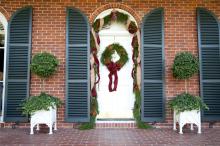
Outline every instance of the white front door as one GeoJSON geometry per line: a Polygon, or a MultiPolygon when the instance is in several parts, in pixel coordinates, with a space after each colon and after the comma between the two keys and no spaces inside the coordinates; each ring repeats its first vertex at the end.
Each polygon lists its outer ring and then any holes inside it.
{"type": "Polygon", "coordinates": [[[100,62],[100,82],[97,88],[98,99],[99,109],[99,114],[96,119],[129,119],[133,118],[133,107],[134,103],[133,84],[133,80],[131,76],[131,72],[133,67],[132,54],[132,45],[131,47],[132,36],[124,27],[119,25],[119,24],[112,25],[110,29],[102,30],[101,30],[99,34],[100,36],[100,50],[98,53],[99,61],[101,57],[101,55],[108,45],[112,44],[113,43],[118,43],[125,48],[125,49],[128,54],[129,59],[127,63],[122,67],[120,71],[118,71],[118,84],[117,91],[111,92],[109,92],[108,88],[109,80],[108,76],[109,72],[107,68],[103,65],[100,62]]]}

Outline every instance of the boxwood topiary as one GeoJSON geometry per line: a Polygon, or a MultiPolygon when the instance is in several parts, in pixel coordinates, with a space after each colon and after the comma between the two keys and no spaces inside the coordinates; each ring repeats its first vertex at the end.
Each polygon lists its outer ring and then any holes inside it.
{"type": "Polygon", "coordinates": [[[182,52],[177,54],[174,60],[173,67],[172,65],[173,76],[178,79],[188,79],[194,75],[194,74],[198,72],[199,68],[199,62],[197,58],[189,52],[182,52]]]}
{"type": "Polygon", "coordinates": [[[168,103],[170,107],[174,110],[178,111],[176,112],[178,113],[186,111],[197,110],[204,109],[208,109],[207,105],[206,104],[202,102],[201,98],[198,96],[194,96],[188,93],[183,93],[179,95],[170,101],[168,103]]]}
{"type": "MultiPolygon", "coordinates": [[[[42,84],[43,86],[42,90],[44,91],[44,80],[52,75],[56,72],[58,66],[58,62],[57,58],[53,55],[49,53],[44,52],[42,53],[38,53],[33,57],[31,65],[31,71],[37,75],[42,78],[43,82],[42,84]]],[[[32,114],[36,111],[41,110],[49,110],[49,106],[50,107],[54,108],[55,106],[58,107],[60,106],[62,102],[61,101],[59,98],[51,96],[51,95],[45,93],[45,92],[41,92],[41,94],[37,96],[33,96],[29,97],[22,102],[22,108],[23,114],[29,115],[27,114],[32,114]]]]}
{"type": "Polygon", "coordinates": [[[59,62],[58,64],[58,59],[53,55],[49,53],[45,52],[41,53],[37,53],[36,56],[35,54],[32,60],[31,67],[31,71],[37,75],[43,78],[47,78],[52,75],[54,74],[57,69],[59,62]]]}

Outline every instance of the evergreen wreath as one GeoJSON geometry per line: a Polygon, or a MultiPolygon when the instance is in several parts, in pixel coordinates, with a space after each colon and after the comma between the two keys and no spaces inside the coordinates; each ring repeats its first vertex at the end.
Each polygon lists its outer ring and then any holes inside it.
{"type": "Polygon", "coordinates": [[[101,62],[102,64],[107,66],[107,65],[111,63],[112,58],[112,54],[116,51],[117,53],[120,57],[120,58],[116,63],[121,69],[128,61],[128,55],[125,49],[124,48],[124,47],[117,43],[114,43],[110,45],[106,47],[106,48],[102,54],[101,58],[101,62]]]}
{"type": "Polygon", "coordinates": [[[109,90],[110,92],[118,90],[117,89],[118,80],[117,71],[119,71],[128,61],[128,55],[126,51],[123,47],[124,46],[119,45],[118,43],[114,43],[106,47],[106,48],[103,53],[101,57],[101,63],[107,67],[110,73],[109,74],[109,90]],[[112,56],[115,50],[120,57],[120,58],[117,62],[113,62],[112,60],[112,56]],[[115,78],[114,83],[114,87],[112,90],[112,76],[116,77],[115,78]]]}

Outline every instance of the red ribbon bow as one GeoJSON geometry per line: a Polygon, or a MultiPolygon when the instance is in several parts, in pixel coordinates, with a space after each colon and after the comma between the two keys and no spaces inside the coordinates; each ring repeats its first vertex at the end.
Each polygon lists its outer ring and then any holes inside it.
{"type": "Polygon", "coordinates": [[[119,71],[121,68],[122,67],[118,64],[111,61],[107,66],[107,67],[109,71],[110,72],[108,76],[109,78],[109,83],[108,87],[110,92],[116,91],[117,89],[118,82],[118,78],[117,71],[119,71]],[[112,88],[112,78],[114,75],[114,88],[112,88]]]}

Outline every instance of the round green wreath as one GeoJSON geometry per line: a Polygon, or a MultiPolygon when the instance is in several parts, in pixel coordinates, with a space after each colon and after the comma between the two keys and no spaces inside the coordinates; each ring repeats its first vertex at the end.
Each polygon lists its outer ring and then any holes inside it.
{"type": "Polygon", "coordinates": [[[110,62],[111,64],[112,55],[114,52],[115,50],[117,53],[120,57],[120,59],[115,63],[121,68],[127,63],[128,59],[128,55],[126,51],[123,46],[122,46],[117,43],[114,43],[110,45],[106,47],[106,48],[102,54],[101,58],[101,62],[102,64],[107,66],[110,62]]]}
{"type": "Polygon", "coordinates": [[[198,60],[192,53],[188,52],[182,52],[177,54],[174,60],[173,67],[172,65],[173,76],[178,79],[188,79],[193,76],[193,75],[199,71],[199,62],[198,60]]]}
{"type": "Polygon", "coordinates": [[[41,53],[37,53],[35,56],[34,54],[31,65],[31,71],[37,75],[43,78],[47,78],[54,74],[56,71],[59,64],[59,62],[57,58],[52,54],[45,52],[41,53]]]}

